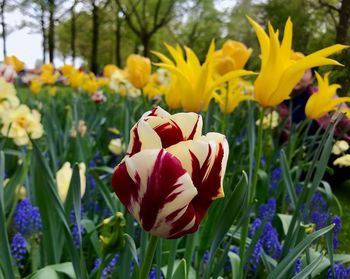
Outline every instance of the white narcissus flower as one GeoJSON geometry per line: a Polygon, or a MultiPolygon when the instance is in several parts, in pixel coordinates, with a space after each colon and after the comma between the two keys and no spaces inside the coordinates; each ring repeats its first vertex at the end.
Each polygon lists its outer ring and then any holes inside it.
{"type": "Polygon", "coordinates": [[[336,155],[339,155],[344,152],[348,150],[349,148],[349,143],[344,140],[339,140],[341,141],[336,141],[332,148],[332,153],[336,155]]]}
{"type": "MultiPolygon", "coordinates": [[[[70,184],[73,172],[73,170],[70,163],[69,162],[65,162],[61,168],[57,171],[56,176],[56,180],[58,193],[60,198],[63,204],[65,202],[69,189],[70,184]]],[[[84,195],[86,187],[86,177],[85,175],[86,167],[84,163],[79,163],[79,169],[81,193],[81,198],[84,195]]]]}
{"type": "Polygon", "coordinates": [[[3,112],[12,108],[14,108],[18,107],[20,103],[18,97],[16,96],[16,92],[15,88],[13,84],[8,82],[2,77],[0,77],[0,117],[3,112]]]}
{"type": "Polygon", "coordinates": [[[27,106],[22,104],[16,108],[5,111],[1,114],[2,122],[3,125],[1,131],[2,135],[13,139],[15,143],[20,146],[26,145],[30,142],[30,138],[34,139],[38,139],[42,136],[44,131],[41,122],[40,124],[41,117],[40,113],[34,109],[30,110],[27,106]]]}
{"type": "Polygon", "coordinates": [[[224,135],[217,133],[210,133],[202,136],[202,117],[195,113],[179,113],[172,115],[158,107],[145,113],[131,130],[129,147],[123,160],[116,168],[112,180],[113,188],[120,200],[144,229],[154,235],[167,239],[178,238],[186,234],[195,232],[214,199],[224,197],[223,186],[223,180],[225,173],[229,150],[228,144],[224,135]]]}
{"type": "Polygon", "coordinates": [[[123,152],[123,148],[122,141],[120,138],[115,138],[117,139],[112,139],[109,144],[108,147],[109,151],[113,153],[115,155],[119,155],[123,152]]]}
{"type": "Polygon", "coordinates": [[[333,163],[334,166],[345,167],[349,167],[350,165],[350,154],[345,154],[347,155],[344,155],[336,159],[333,163]]]}

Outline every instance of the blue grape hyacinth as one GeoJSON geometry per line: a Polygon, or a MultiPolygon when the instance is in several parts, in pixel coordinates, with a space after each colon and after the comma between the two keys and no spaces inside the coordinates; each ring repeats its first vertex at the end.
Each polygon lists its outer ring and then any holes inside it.
{"type": "Polygon", "coordinates": [[[27,254],[27,244],[26,239],[20,234],[22,233],[16,233],[13,237],[10,246],[11,254],[18,268],[21,269],[24,267],[24,261],[27,254]]]}
{"type": "Polygon", "coordinates": [[[33,206],[28,198],[25,198],[17,204],[17,205],[14,216],[14,223],[17,230],[19,232],[25,237],[29,237],[42,231],[42,223],[40,213],[38,207],[33,206]]]}

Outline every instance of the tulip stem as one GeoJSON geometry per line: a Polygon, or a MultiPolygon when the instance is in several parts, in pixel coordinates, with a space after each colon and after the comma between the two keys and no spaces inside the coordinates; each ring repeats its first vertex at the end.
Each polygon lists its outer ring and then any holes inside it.
{"type": "Polygon", "coordinates": [[[173,239],[175,240],[171,240],[170,247],[170,251],[168,261],[168,265],[167,269],[166,278],[169,279],[172,277],[174,262],[176,258],[177,246],[178,242],[177,239],[173,239]]]}
{"type": "Polygon", "coordinates": [[[255,164],[252,182],[250,195],[249,200],[249,204],[252,204],[255,198],[256,192],[256,187],[258,179],[258,175],[261,162],[262,149],[263,131],[263,121],[265,113],[265,109],[260,110],[260,121],[258,129],[257,148],[257,150],[255,160],[255,164]]]}
{"type": "Polygon", "coordinates": [[[225,85],[225,102],[224,111],[222,113],[222,133],[225,134],[226,134],[227,125],[228,111],[227,113],[228,105],[229,87],[229,85],[228,80],[225,85]]]}
{"type": "Polygon", "coordinates": [[[148,245],[145,257],[142,262],[141,270],[139,279],[144,279],[148,278],[149,274],[153,261],[154,256],[156,249],[158,241],[158,237],[151,235],[149,239],[148,245]]]}
{"type": "MultiPolygon", "coordinates": [[[[250,186],[248,192],[248,207],[253,205],[256,193],[256,188],[258,177],[258,173],[260,166],[260,159],[262,152],[263,125],[263,120],[265,113],[265,109],[260,110],[260,118],[259,116],[260,121],[258,129],[257,147],[255,159],[255,165],[253,171],[253,177],[249,180],[250,186]]],[[[246,241],[248,237],[249,226],[250,222],[250,217],[248,216],[244,222],[242,226],[241,232],[240,247],[240,256],[241,260],[240,265],[240,274],[239,278],[243,278],[244,270],[245,265],[247,260],[247,256],[251,256],[246,254],[246,241]]],[[[251,164],[250,168],[254,167],[251,164]]]]}

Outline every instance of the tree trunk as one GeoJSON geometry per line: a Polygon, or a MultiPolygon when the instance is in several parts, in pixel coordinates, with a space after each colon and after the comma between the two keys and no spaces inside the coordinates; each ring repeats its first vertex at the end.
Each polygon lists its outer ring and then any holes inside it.
{"type": "Polygon", "coordinates": [[[4,0],[1,3],[0,9],[1,17],[2,34],[3,44],[3,53],[4,59],[6,55],[7,56],[6,39],[6,29],[5,14],[4,16],[5,12],[6,1],[4,0]]]}
{"type": "Polygon", "coordinates": [[[72,61],[73,66],[75,66],[76,50],[76,40],[75,42],[76,36],[76,21],[75,6],[76,2],[75,2],[72,8],[71,13],[71,34],[70,38],[72,61]]]}
{"type": "Polygon", "coordinates": [[[98,5],[93,0],[92,5],[92,44],[91,59],[91,63],[90,68],[91,66],[91,71],[95,73],[96,74],[98,70],[98,53],[99,33],[99,22],[98,9],[98,5]]]}
{"type": "Polygon", "coordinates": [[[342,0],[340,9],[339,10],[339,22],[337,26],[336,27],[336,42],[341,44],[345,44],[347,41],[347,37],[350,21],[350,0],[342,0]]]}
{"type": "MultiPolygon", "coordinates": [[[[341,6],[339,10],[339,21],[336,27],[336,43],[343,44],[347,44],[348,40],[348,32],[350,24],[350,0],[341,0],[341,6]]],[[[350,52],[349,48],[342,51],[340,61],[345,67],[344,69],[346,73],[345,76],[347,77],[341,77],[336,81],[342,85],[342,92],[348,92],[350,88],[350,83],[348,77],[350,74],[350,52]]]]}
{"type": "Polygon", "coordinates": [[[149,57],[150,45],[150,38],[152,38],[148,35],[150,34],[145,34],[141,37],[141,41],[143,46],[143,56],[145,57],[149,57]]]}
{"type": "Polygon", "coordinates": [[[46,62],[46,36],[45,19],[45,11],[43,6],[41,6],[42,11],[41,9],[40,22],[41,26],[42,40],[42,63],[45,64],[46,62]]]}
{"type": "Polygon", "coordinates": [[[49,61],[50,63],[54,63],[54,59],[55,41],[55,24],[54,20],[55,6],[55,0],[49,0],[49,24],[48,39],[49,57],[49,61]]]}
{"type": "Polygon", "coordinates": [[[115,39],[115,49],[116,65],[120,68],[122,68],[123,64],[122,66],[121,48],[121,24],[122,22],[118,14],[119,13],[119,9],[116,14],[115,39]]]}

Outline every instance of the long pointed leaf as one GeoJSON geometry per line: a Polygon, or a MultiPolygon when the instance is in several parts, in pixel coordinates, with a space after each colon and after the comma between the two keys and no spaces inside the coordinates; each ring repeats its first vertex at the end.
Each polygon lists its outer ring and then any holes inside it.
{"type": "Polygon", "coordinates": [[[294,263],[303,251],[312,244],[315,240],[324,235],[333,229],[334,225],[330,225],[313,233],[308,236],[289,252],[285,258],[283,258],[283,259],[269,275],[266,279],[273,279],[280,278],[289,271],[289,269],[294,263]]]}
{"type": "Polygon", "coordinates": [[[4,196],[3,189],[3,183],[5,175],[5,157],[3,151],[0,151],[0,247],[1,245],[0,254],[0,264],[2,272],[5,278],[11,279],[15,278],[14,272],[12,266],[10,249],[7,234],[6,222],[5,215],[4,196]]]}

